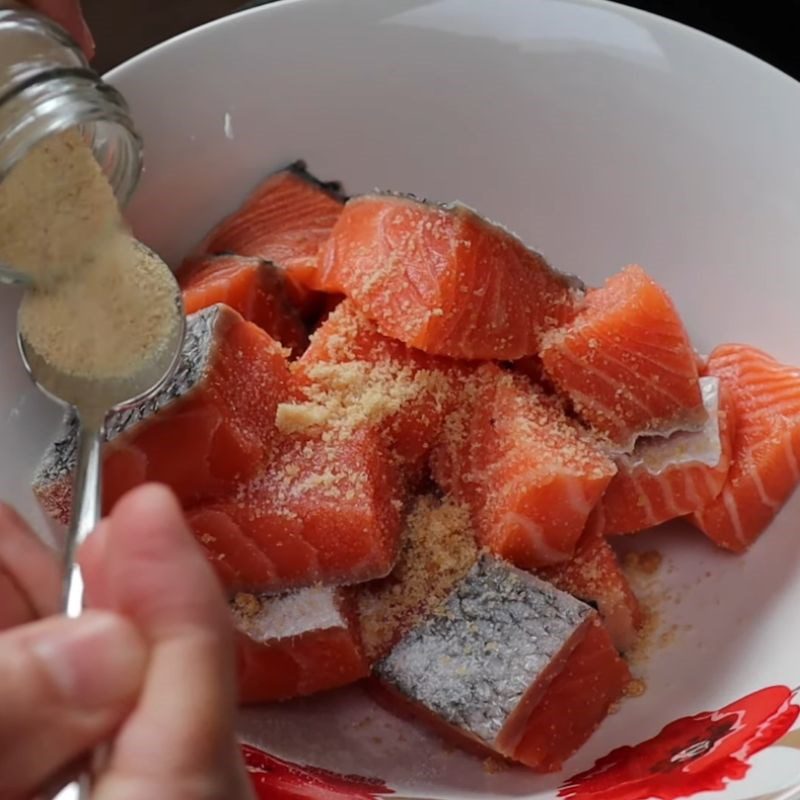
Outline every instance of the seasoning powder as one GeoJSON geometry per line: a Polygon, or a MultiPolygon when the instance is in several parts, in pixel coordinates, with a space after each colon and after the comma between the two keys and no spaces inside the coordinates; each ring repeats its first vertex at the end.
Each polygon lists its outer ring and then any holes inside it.
{"type": "Polygon", "coordinates": [[[137,374],[160,357],[178,322],[175,310],[176,283],[170,270],[157,256],[130,236],[124,225],[113,191],[88,146],[75,130],[42,141],[0,184],[0,262],[28,275],[33,285],[23,300],[19,318],[21,334],[38,355],[63,374],[93,380],[123,379],[137,374]]]}

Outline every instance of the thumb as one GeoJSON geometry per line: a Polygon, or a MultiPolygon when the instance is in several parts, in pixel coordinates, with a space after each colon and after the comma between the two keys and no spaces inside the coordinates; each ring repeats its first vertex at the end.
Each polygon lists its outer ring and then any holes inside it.
{"type": "Polygon", "coordinates": [[[133,707],[143,682],[148,654],[145,643],[131,623],[110,612],[88,612],[79,619],[53,618],[0,634],[0,795],[4,800],[27,796],[50,777],[109,737],[133,707]]]}

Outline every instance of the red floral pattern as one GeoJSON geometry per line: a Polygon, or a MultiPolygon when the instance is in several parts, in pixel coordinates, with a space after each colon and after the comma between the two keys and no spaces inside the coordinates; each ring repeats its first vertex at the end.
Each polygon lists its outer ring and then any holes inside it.
{"type": "Polygon", "coordinates": [[[379,797],[393,794],[391,790],[379,781],[350,776],[342,776],[320,769],[289,763],[245,744],[242,749],[247,769],[257,796],[263,800],[379,800],[379,797]]]}
{"type": "Polygon", "coordinates": [[[750,767],[748,760],[752,755],[774,743],[790,730],[800,712],[800,708],[792,702],[796,693],[784,686],[775,686],[756,692],[715,712],[706,712],[670,723],[657,736],[634,747],[620,747],[595,763],[593,768],[570,779],[559,792],[559,796],[571,800],[675,800],[702,792],[723,790],[729,782],[743,779],[750,767]]]}
{"type": "MultiPolygon", "coordinates": [[[[703,792],[724,790],[729,782],[743,779],[750,768],[748,761],[753,755],[781,739],[792,727],[800,714],[800,707],[793,702],[796,692],[781,685],[758,691],[717,711],[705,712],[671,722],[656,736],[638,745],[618,748],[596,762],[593,768],[570,779],[559,791],[559,796],[568,800],[677,800],[703,792]]],[[[243,754],[257,796],[263,800],[377,800],[394,793],[380,781],[351,776],[342,776],[321,769],[289,763],[245,744],[243,754]]]]}

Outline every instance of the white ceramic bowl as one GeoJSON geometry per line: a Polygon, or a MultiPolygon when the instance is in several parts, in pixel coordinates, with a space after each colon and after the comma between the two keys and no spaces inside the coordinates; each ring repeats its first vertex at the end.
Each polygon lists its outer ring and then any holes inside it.
{"type": "MultiPolygon", "coordinates": [[[[595,283],[628,262],[640,261],[672,292],[701,350],[725,340],[742,340],[762,347],[783,359],[800,363],[800,85],[748,55],[688,28],[616,5],[590,0],[285,0],[188,33],[132,60],[110,76],[129,99],[146,141],[147,173],[130,210],[140,236],[174,262],[269,171],[301,156],[324,179],[341,178],[350,192],[389,187],[443,200],[460,199],[512,228],[560,267],[595,283]]],[[[614,790],[601,795],[596,780],[572,795],[583,800],[666,800],[724,786],[724,800],[768,796],[800,781],[799,733],[777,736],[796,713],[789,692],[800,683],[800,558],[800,503],[792,501],[763,539],[743,558],[716,552],[701,536],[674,527],[636,540],[634,547],[662,550],[666,561],[655,586],[663,595],[661,625],[671,642],[638,667],[649,687],[644,697],[626,701],[559,775],[536,776],[519,769],[489,775],[479,761],[444,749],[422,731],[386,716],[353,690],[244,716],[243,734],[289,760],[382,779],[402,794],[416,797],[551,798],[566,779],[615,748],[647,741],[673,720],[733,706],[671,727],[661,745],[615,754],[605,774],[614,790]]],[[[29,489],[31,471],[60,414],[28,386],[13,345],[13,296],[1,297],[0,494],[37,516],[29,489]]]]}

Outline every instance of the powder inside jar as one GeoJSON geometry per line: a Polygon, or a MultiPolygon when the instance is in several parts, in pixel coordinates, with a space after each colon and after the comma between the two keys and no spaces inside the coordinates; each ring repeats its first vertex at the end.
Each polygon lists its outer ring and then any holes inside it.
{"type": "Polygon", "coordinates": [[[89,148],[77,131],[69,131],[38,144],[0,184],[0,262],[28,276],[34,285],[24,296],[19,315],[20,331],[30,347],[53,368],[64,375],[91,380],[124,380],[143,372],[163,357],[166,347],[172,342],[179,322],[176,306],[177,284],[165,262],[127,233],[113,191],[89,148]]]}
{"type": "Polygon", "coordinates": [[[34,147],[0,183],[0,262],[29,276],[37,286],[45,287],[53,285],[63,278],[70,277],[105,240],[112,229],[121,226],[121,215],[112,189],[90,149],[76,129],[56,136],[49,137],[34,147]]]}

